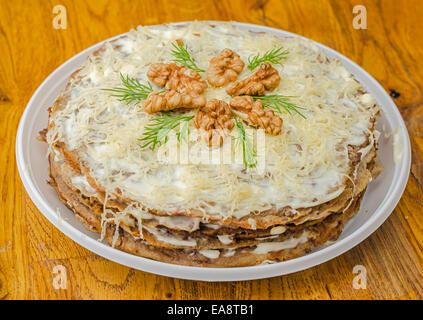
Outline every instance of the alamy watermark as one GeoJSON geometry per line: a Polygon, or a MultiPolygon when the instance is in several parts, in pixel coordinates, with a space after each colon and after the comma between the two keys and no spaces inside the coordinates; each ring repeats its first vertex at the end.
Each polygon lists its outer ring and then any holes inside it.
{"type": "Polygon", "coordinates": [[[67,270],[65,266],[61,265],[58,265],[54,266],[52,271],[53,275],[54,275],[52,284],[54,289],[59,290],[59,289],[66,290],[67,288],[67,270]]]}
{"type": "Polygon", "coordinates": [[[362,29],[367,29],[367,10],[365,6],[363,5],[358,5],[354,6],[352,11],[355,15],[352,22],[353,28],[357,30],[362,29]]]}
{"type": "Polygon", "coordinates": [[[53,7],[52,13],[55,15],[52,21],[53,28],[58,30],[61,29],[67,29],[67,11],[65,6],[63,5],[57,5],[53,7]]]}
{"type": "Polygon", "coordinates": [[[353,274],[357,274],[353,279],[353,280],[352,284],[354,289],[358,290],[361,289],[367,289],[367,269],[362,265],[355,265],[353,269],[353,274]]]}
{"type": "Polygon", "coordinates": [[[177,134],[169,134],[165,142],[160,145],[157,150],[157,159],[159,163],[175,165],[173,164],[184,165],[190,164],[199,165],[235,165],[244,166],[248,164],[252,166],[248,168],[260,174],[264,173],[265,169],[265,161],[266,135],[263,129],[257,129],[245,128],[246,137],[244,140],[231,136],[226,130],[212,130],[212,132],[207,132],[199,129],[200,137],[196,136],[191,142],[191,134],[187,134],[183,139],[178,139],[177,134]],[[217,143],[215,146],[207,146],[208,136],[215,137],[222,137],[222,144],[217,143]],[[198,142],[197,138],[203,140],[198,142]]]}

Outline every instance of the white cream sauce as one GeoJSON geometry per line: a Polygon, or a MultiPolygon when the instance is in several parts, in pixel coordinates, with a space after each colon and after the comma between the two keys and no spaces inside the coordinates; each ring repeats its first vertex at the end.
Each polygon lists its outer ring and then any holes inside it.
{"type": "Polygon", "coordinates": [[[199,253],[204,256],[211,259],[215,259],[219,257],[220,253],[220,251],[218,250],[199,250],[199,253]]]}
{"type": "Polygon", "coordinates": [[[262,243],[258,244],[256,248],[253,252],[255,254],[265,254],[269,252],[278,251],[286,249],[294,248],[298,245],[307,241],[308,241],[308,234],[309,233],[305,232],[298,238],[293,238],[286,240],[282,242],[270,242],[262,243]]]}
{"type": "Polygon", "coordinates": [[[217,236],[219,240],[221,243],[226,245],[232,243],[233,241],[233,236],[229,235],[219,235],[217,236]]]}
{"type": "Polygon", "coordinates": [[[72,177],[71,182],[71,183],[79,189],[83,191],[85,191],[92,194],[96,193],[96,190],[88,183],[87,178],[85,175],[80,175],[82,176],[76,176],[72,177]]]}
{"type": "Polygon", "coordinates": [[[143,228],[152,234],[160,241],[171,244],[171,245],[180,246],[195,247],[197,243],[195,239],[188,239],[186,240],[179,236],[163,232],[161,232],[155,229],[148,228],[144,226],[143,227],[143,228]]]}

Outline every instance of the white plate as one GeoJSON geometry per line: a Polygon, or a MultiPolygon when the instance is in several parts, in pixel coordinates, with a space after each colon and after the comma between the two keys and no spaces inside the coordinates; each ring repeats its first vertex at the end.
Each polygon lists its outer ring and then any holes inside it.
{"type": "MultiPolygon", "coordinates": [[[[382,110],[377,126],[382,133],[379,143],[379,152],[385,169],[381,175],[369,185],[358,214],[347,223],[338,241],[329,246],[318,249],[307,255],[288,261],[267,265],[237,268],[208,268],[181,266],[159,262],[129,254],[115,249],[104,243],[97,241],[100,235],[88,231],[75,219],[74,215],[59,199],[54,189],[47,185],[48,175],[48,162],[46,157],[47,145],[37,140],[38,132],[47,126],[47,107],[51,105],[65,85],[69,76],[83,63],[88,55],[101,46],[101,42],[81,52],[63,64],[48,77],[35,92],[28,104],[21,118],[16,139],[16,159],[22,181],[31,199],[48,220],[66,235],[82,246],[108,259],[133,268],[152,273],[178,278],[209,281],[227,281],[266,278],[300,271],[325,262],[351,249],[370,235],[386,220],[397,204],[405,188],[410,170],[411,152],[407,130],[399,112],[389,96],[377,81],[355,63],[330,48],[315,42],[322,49],[331,57],[340,59],[345,67],[353,74],[376,99],[382,110]],[[385,135],[401,127],[400,138],[403,148],[403,155],[400,161],[394,164],[392,138],[385,135]]],[[[291,33],[267,27],[241,23],[236,23],[240,28],[261,32],[268,32],[283,36],[300,37],[291,33]]],[[[185,21],[174,25],[186,24],[185,21]]]]}

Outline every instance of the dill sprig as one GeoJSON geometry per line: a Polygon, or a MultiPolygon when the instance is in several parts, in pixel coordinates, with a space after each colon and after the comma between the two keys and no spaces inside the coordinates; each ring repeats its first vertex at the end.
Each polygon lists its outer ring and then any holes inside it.
{"type": "Polygon", "coordinates": [[[255,100],[262,100],[263,104],[263,108],[269,108],[273,109],[278,113],[282,114],[282,108],[290,114],[292,114],[292,110],[298,114],[305,119],[307,118],[299,111],[299,109],[303,109],[304,110],[305,108],[296,105],[290,102],[289,99],[293,97],[291,96],[287,96],[276,94],[271,94],[273,95],[259,96],[253,96],[254,101],[255,100]]]}
{"type": "MultiPolygon", "coordinates": [[[[177,139],[180,143],[183,141],[187,142],[189,133],[189,130],[188,121],[183,121],[183,123],[181,125],[180,132],[178,132],[176,133],[177,139]]],[[[191,118],[192,120],[192,117],[191,118]]]]}
{"type": "Polygon", "coordinates": [[[107,89],[103,89],[103,90],[115,93],[110,96],[119,98],[120,101],[123,101],[129,104],[135,101],[148,99],[147,98],[149,94],[154,91],[151,84],[148,81],[147,85],[141,83],[136,79],[129,78],[128,74],[126,77],[121,73],[120,76],[123,87],[118,87],[107,89]]]}
{"type": "Polygon", "coordinates": [[[175,59],[172,60],[175,62],[181,64],[197,72],[205,72],[205,70],[199,68],[192,59],[188,51],[187,52],[187,47],[184,47],[183,43],[178,41],[176,43],[172,43],[173,49],[171,52],[175,59]]]}
{"type": "Polygon", "coordinates": [[[262,56],[259,54],[251,58],[250,56],[248,59],[248,69],[253,70],[258,66],[263,63],[265,62],[269,62],[275,64],[281,64],[283,60],[285,60],[288,53],[289,53],[288,50],[283,50],[283,46],[279,48],[268,51],[262,56]]]}
{"type": "Polygon", "coordinates": [[[151,146],[153,151],[157,145],[162,145],[168,141],[168,136],[169,132],[178,126],[182,123],[183,124],[182,128],[180,132],[176,134],[179,142],[183,140],[186,141],[189,131],[188,127],[187,122],[194,118],[194,116],[171,115],[167,114],[162,114],[162,116],[155,118],[151,119],[149,124],[144,128],[143,136],[138,140],[143,142],[141,147],[144,148],[151,146]]]}
{"type": "Polygon", "coordinates": [[[247,171],[256,167],[257,165],[257,156],[256,151],[252,142],[247,135],[244,127],[241,121],[240,121],[236,118],[234,118],[236,124],[237,132],[238,130],[237,142],[241,144],[243,153],[243,159],[245,170],[247,171]]]}

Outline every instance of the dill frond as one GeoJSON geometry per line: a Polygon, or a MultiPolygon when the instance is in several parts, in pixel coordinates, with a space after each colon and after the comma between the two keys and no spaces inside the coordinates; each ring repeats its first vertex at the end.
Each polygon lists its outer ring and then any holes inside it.
{"type": "Polygon", "coordinates": [[[157,145],[162,145],[168,141],[168,136],[169,132],[181,124],[183,125],[181,131],[177,135],[178,141],[181,142],[182,140],[186,141],[189,131],[187,122],[194,118],[194,116],[171,115],[167,114],[162,114],[162,116],[155,118],[151,119],[149,124],[144,128],[144,132],[142,138],[138,139],[143,143],[141,147],[144,148],[151,147],[153,151],[157,145]]]}
{"type": "Polygon", "coordinates": [[[172,60],[175,62],[184,65],[184,66],[193,70],[197,72],[205,72],[205,70],[199,68],[192,59],[187,49],[187,47],[184,47],[183,43],[177,41],[176,43],[172,43],[173,50],[171,52],[175,59],[172,60]]]}
{"type": "Polygon", "coordinates": [[[262,56],[261,57],[259,53],[255,56],[251,57],[248,58],[248,69],[253,70],[263,63],[265,62],[269,62],[273,64],[281,64],[283,60],[285,60],[289,52],[281,47],[279,48],[268,51],[262,56]]]}
{"type": "Polygon", "coordinates": [[[255,100],[262,100],[264,109],[265,108],[270,108],[274,110],[278,113],[282,114],[282,109],[283,109],[291,115],[293,111],[294,112],[298,114],[305,119],[307,118],[299,111],[299,109],[303,109],[304,110],[305,108],[296,105],[290,102],[289,99],[293,97],[289,96],[287,96],[276,94],[271,94],[273,95],[259,96],[253,96],[254,101],[255,100]]]}
{"type": "Polygon", "coordinates": [[[236,124],[237,132],[238,130],[238,135],[236,139],[238,143],[240,143],[242,148],[243,154],[243,159],[245,170],[247,171],[250,169],[256,168],[257,164],[257,156],[256,151],[252,142],[247,135],[244,127],[241,121],[240,121],[236,118],[234,118],[236,124]]]}
{"type": "Polygon", "coordinates": [[[154,90],[149,82],[146,85],[141,83],[136,79],[129,78],[128,74],[126,77],[122,74],[120,74],[122,85],[124,87],[118,87],[106,89],[102,89],[102,90],[111,92],[115,93],[110,96],[119,98],[120,101],[125,101],[128,105],[134,101],[145,100],[151,92],[155,91],[154,90]]]}

